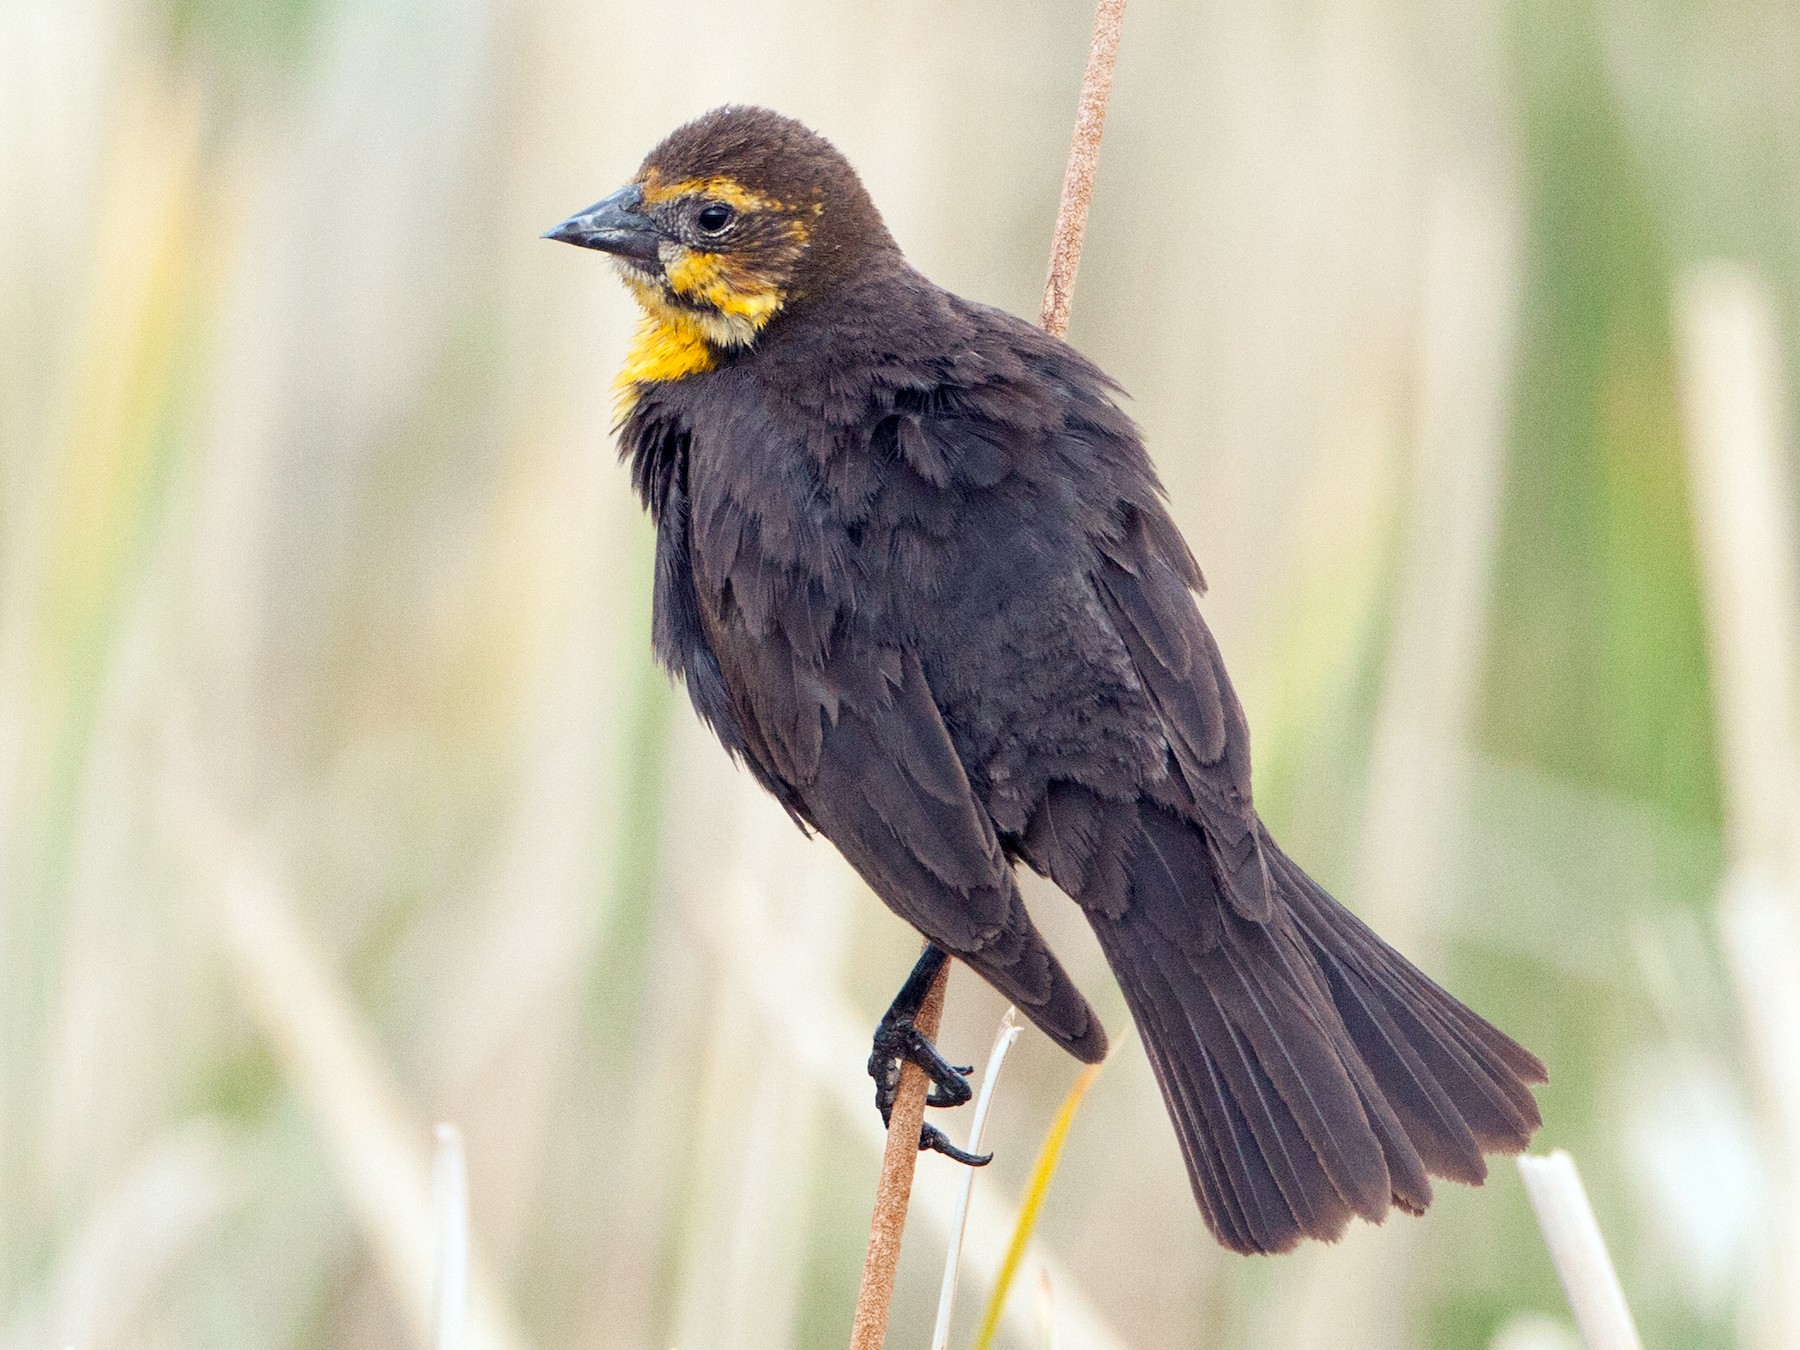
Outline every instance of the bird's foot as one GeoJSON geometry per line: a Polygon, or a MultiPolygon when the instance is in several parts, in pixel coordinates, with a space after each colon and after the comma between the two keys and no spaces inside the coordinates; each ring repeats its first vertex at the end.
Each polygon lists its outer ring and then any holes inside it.
{"type": "MultiPolygon", "coordinates": [[[[925,1072],[931,1084],[926,1100],[927,1107],[952,1107],[966,1104],[973,1095],[967,1076],[972,1067],[950,1065],[913,1023],[930,987],[948,956],[936,946],[928,946],[875,1030],[868,1070],[876,1085],[875,1100],[885,1126],[890,1123],[904,1062],[915,1063],[925,1072]]],[[[936,1151],[968,1166],[984,1166],[993,1155],[977,1155],[955,1147],[937,1126],[927,1123],[922,1127],[919,1149],[936,1151]]]]}

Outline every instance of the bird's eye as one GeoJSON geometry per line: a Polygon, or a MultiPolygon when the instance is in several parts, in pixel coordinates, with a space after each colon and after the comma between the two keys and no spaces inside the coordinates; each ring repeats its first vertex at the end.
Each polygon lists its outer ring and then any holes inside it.
{"type": "Polygon", "coordinates": [[[728,204],[714,202],[707,205],[698,212],[695,218],[698,227],[705,233],[714,235],[721,234],[732,222],[736,214],[728,204]]]}

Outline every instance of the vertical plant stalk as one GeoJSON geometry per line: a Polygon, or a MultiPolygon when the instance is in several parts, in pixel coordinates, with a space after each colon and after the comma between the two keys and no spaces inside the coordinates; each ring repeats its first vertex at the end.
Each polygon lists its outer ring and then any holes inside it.
{"type": "MultiPolygon", "coordinates": [[[[910,1062],[904,1062],[888,1129],[850,1341],[851,1350],[881,1350],[885,1336],[922,1129],[928,1083],[923,1069],[910,1062]]],[[[936,1036],[944,1001],[950,965],[947,961],[931,984],[913,1024],[928,1041],[936,1036]]]]}
{"type": "MultiPolygon", "coordinates": [[[[1499,503],[1506,470],[1505,433],[1516,325],[1520,246],[1513,195],[1462,170],[1442,175],[1429,198],[1421,258],[1411,498],[1404,520],[1382,690],[1374,727],[1356,873],[1359,912],[1393,943],[1430,967],[1434,942],[1423,923],[1464,848],[1469,796],[1463,768],[1476,721],[1495,566],[1499,503]]],[[[1296,1350],[1383,1350],[1413,1297],[1418,1263],[1409,1250],[1424,1240],[1422,1230],[1409,1224],[1388,1233],[1380,1243],[1349,1242],[1328,1261],[1292,1268],[1293,1292],[1282,1304],[1293,1322],[1283,1338],[1296,1350]]]]}
{"type": "MultiPolygon", "coordinates": [[[[1039,324],[1056,338],[1066,337],[1073,294],[1121,32],[1126,0],[1099,0],[1060,202],[1039,324]]],[[[923,1070],[904,1063],[891,1116],[851,1335],[850,1350],[879,1350],[885,1338],[906,1215],[917,1158],[927,1085],[923,1070]]],[[[914,1024],[928,1039],[936,1035],[950,967],[947,962],[929,991],[914,1024]]]]}
{"type": "Polygon", "coordinates": [[[1728,852],[1732,866],[1752,865],[1792,879],[1800,878],[1800,590],[1794,571],[1800,531],[1791,461],[1793,420],[1784,395],[1785,361],[1773,297],[1760,276],[1739,265],[1712,261],[1684,275],[1676,297],[1682,401],[1701,576],[1704,585],[1728,852]]]}
{"type": "Polygon", "coordinates": [[[1772,1175],[1765,1257],[1750,1293],[1752,1342],[1769,1346],[1800,1345],[1800,1069],[1792,1050],[1800,1030],[1800,1001],[1791,972],[1800,961],[1800,588],[1794,580],[1800,533],[1791,463],[1793,417],[1784,390],[1785,362],[1775,303],[1765,280],[1743,265],[1714,260],[1690,270],[1676,292],[1681,388],[1698,549],[1707,605],[1711,678],[1724,802],[1727,863],[1719,919],[1760,1091],[1772,1175]]]}
{"type": "Polygon", "coordinates": [[[1125,0],[1100,0],[1079,98],[1078,110],[1064,179],[1040,316],[1040,326],[1059,339],[1066,336],[1103,130],[1122,29],[1125,0]]]}
{"type": "Polygon", "coordinates": [[[1572,1157],[1560,1149],[1544,1157],[1520,1156],[1516,1163],[1587,1350],[1642,1350],[1642,1345],[1596,1219],[1572,1157]]]}

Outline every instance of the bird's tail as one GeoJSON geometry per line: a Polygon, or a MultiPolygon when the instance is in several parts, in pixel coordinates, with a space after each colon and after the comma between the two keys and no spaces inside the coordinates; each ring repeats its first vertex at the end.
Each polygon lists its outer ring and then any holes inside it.
{"type": "Polygon", "coordinates": [[[1130,876],[1130,902],[1113,915],[1090,909],[1090,920],[1130,1005],[1179,1135],[1193,1187],[1207,1222],[1222,1244],[1245,1253],[1284,1252],[1304,1238],[1336,1239],[1354,1214],[1378,1223],[1392,1204],[1417,1214],[1431,1202],[1430,1175],[1478,1185],[1487,1175],[1483,1153],[1523,1151],[1541,1120],[1529,1086],[1547,1079],[1540,1061],[1438,987],[1265,840],[1278,911],[1269,925],[1242,919],[1218,898],[1195,830],[1151,807],[1142,813],[1130,876]]]}

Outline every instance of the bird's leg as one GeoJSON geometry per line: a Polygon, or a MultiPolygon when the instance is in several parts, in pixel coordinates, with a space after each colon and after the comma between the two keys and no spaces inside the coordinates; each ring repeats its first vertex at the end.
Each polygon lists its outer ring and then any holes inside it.
{"type": "MultiPolygon", "coordinates": [[[[902,1064],[909,1061],[923,1069],[932,1084],[925,1103],[933,1107],[959,1106],[971,1100],[972,1089],[966,1076],[971,1067],[950,1065],[913,1023],[929,990],[948,958],[946,951],[929,944],[875,1029],[868,1071],[876,1085],[875,1100],[885,1126],[889,1123],[898,1091],[902,1064]]],[[[976,1155],[955,1147],[937,1127],[928,1123],[923,1126],[919,1145],[971,1166],[984,1166],[993,1155],[976,1155]]]]}

